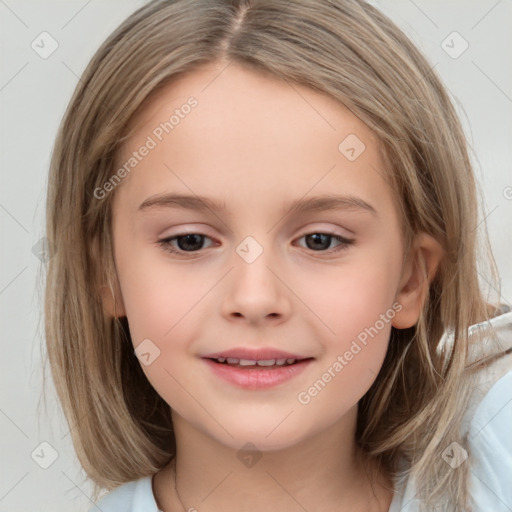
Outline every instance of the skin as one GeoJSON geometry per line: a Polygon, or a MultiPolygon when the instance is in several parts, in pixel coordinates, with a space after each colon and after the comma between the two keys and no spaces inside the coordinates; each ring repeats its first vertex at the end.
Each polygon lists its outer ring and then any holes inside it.
{"type": "MultiPolygon", "coordinates": [[[[171,407],[176,439],[178,488],[182,503],[201,512],[262,510],[269,511],[388,511],[392,496],[390,480],[375,469],[368,477],[361,463],[361,455],[354,441],[358,403],[379,372],[387,350],[391,327],[404,328],[416,324],[425,293],[427,276],[431,279],[441,258],[441,247],[428,235],[420,233],[405,265],[397,202],[386,181],[377,138],[358,118],[329,96],[261,74],[235,64],[212,63],[186,75],[156,94],[135,121],[134,130],[119,156],[119,165],[141,146],[155,128],[193,95],[199,103],[137,166],[115,191],[113,201],[114,256],[117,272],[114,297],[105,292],[104,305],[110,315],[127,316],[134,348],[148,338],[161,353],[149,366],[142,366],[148,380],[171,407]],[[263,390],[240,389],[217,378],[199,356],[239,346],[270,347],[315,358],[301,374],[274,388],[263,390]],[[356,356],[306,405],[297,400],[298,393],[309,389],[361,333],[390,310],[396,313],[356,356]],[[335,194],[360,198],[372,206],[376,213],[353,207],[296,214],[288,211],[291,200],[335,194]],[[169,192],[208,197],[225,203],[225,210],[217,212],[170,207],[137,208],[145,199],[169,192]],[[158,241],[185,232],[207,235],[194,252],[169,253],[158,241]],[[352,162],[337,147],[351,133],[365,144],[365,150],[352,162]],[[254,238],[264,251],[250,264],[235,251],[248,235],[254,238]],[[247,442],[255,444],[261,457],[251,468],[243,464],[236,454],[247,442]],[[341,247],[334,237],[318,250],[307,235],[330,232],[354,241],[341,247]]],[[[174,490],[172,466],[157,473],[152,483],[157,504],[165,511],[183,510],[174,490]]],[[[177,238],[171,245],[179,251],[177,238]]]]}

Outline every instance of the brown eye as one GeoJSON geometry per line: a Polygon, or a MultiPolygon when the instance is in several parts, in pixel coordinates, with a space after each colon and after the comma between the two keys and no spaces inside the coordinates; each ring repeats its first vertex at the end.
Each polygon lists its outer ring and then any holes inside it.
{"type": "Polygon", "coordinates": [[[208,236],[198,233],[184,233],[186,234],[177,235],[159,240],[157,241],[166,251],[177,254],[194,253],[199,251],[204,248],[204,244],[206,240],[212,240],[208,236]]]}
{"type": "Polygon", "coordinates": [[[337,235],[328,233],[312,233],[303,236],[306,242],[305,247],[316,252],[335,252],[339,250],[345,249],[355,241],[337,235]],[[332,242],[337,242],[337,246],[331,247],[332,242]]]}
{"type": "Polygon", "coordinates": [[[175,237],[179,249],[186,251],[193,251],[201,249],[205,239],[204,235],[194,234],[188,234],[184,235],[175,237]]]}

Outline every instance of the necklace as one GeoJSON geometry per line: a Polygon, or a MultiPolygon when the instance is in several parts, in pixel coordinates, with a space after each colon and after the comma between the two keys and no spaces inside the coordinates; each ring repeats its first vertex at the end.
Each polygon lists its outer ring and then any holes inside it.
{"type": "MultiPolygon", "coordinates": [[[[174,460],[173,467],[172,466],[173,474],[173,484],[175,492],[179,502],[183,510],[183,512],[188,512],[181,498],[177,489],[177,475],[176,460],[174,460]]],[[[158,507],[158,512],[164,512],[163,508],[158,507]]],[[[188,510],[196,510],[192,508],[188,510]]]]}
{"type": "Polygon", "coordinates": [[[183,503],[183,502],[179,494],[177,487],[177,468],[176,459],[174,459],[173,471],[174,477],[174,487],[176,494],[177,497],[183,510],[183,512],[187,512],[187,510],[183,503]]]}

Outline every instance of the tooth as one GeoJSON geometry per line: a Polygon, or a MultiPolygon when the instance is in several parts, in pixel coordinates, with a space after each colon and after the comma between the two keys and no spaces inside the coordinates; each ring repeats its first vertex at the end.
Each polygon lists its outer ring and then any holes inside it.
{"type": "Polygon", "coordinates": [[[237,363],[241,366],[254,366],[256,363],[256,361],[252,361],[251,359],[239,359],[241,360],[237,363]]]}
{"type": "Polygon", "coordinates": [[[276,362],[277,365],[284,365],[286,361],[286,359],[277,359],[276,362]]]}
{"type": "Polygon", "coordinates": [[[219,357],[218,359],[217,357],[217,361],[221,363],[224,363],[226,360],[227,359],[223,357],[219,357]]]}
{"type": "Polygon", "coordinates": [[[227,361],[230,364],[237,364],[239,363],[239,359],[233,358],[229,358],[228,356],[227,361]]]}
{"type": "Polygon", "coordinates": [[[296,360],[292,358],[288,358],[290,359],[286,359],[286,363],[289,364],[293,364],[296,360]]]}
{"type": "Polygon", "coordinates": [[[257,361],[257,364],[260,366],[272,366],[275,364],[275,360],[273,359],[269,360],[261,360],[257,361]]]}
{"type": "Polygon", "coordinates": [[[250,360],[240,359],[238,364],[241,366],[251,366],[256,364],[256,361],[254,360],[250,360]]]}

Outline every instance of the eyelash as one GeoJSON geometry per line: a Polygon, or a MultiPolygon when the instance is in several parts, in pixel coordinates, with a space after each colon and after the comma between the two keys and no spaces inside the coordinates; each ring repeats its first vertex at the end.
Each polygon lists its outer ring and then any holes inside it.
{"type": "MultiPolygon", "coordinates": [[[[171,244],[171,242],[188,235],[198,235],[207,238],[211,238],[201,233],[191,232],[183,233],[159,240],[157,242],[165,251],[173,254],[184,255],[200,253],[201,249],[194,251],[185,251],[174,248],[171,244]]],[[[319,232],[315,232],[307,233],[298,238],[299,240],[305,237],[318,234],[327,236],[341,243],[337,248],[322,251],[316,251],[309,249],[313,252],[317,252],[327,254],[331,254],[348,249],[348,247],[354,243],[354,239],[349,239],[333,233],[317,231],[319,232]]]]}

